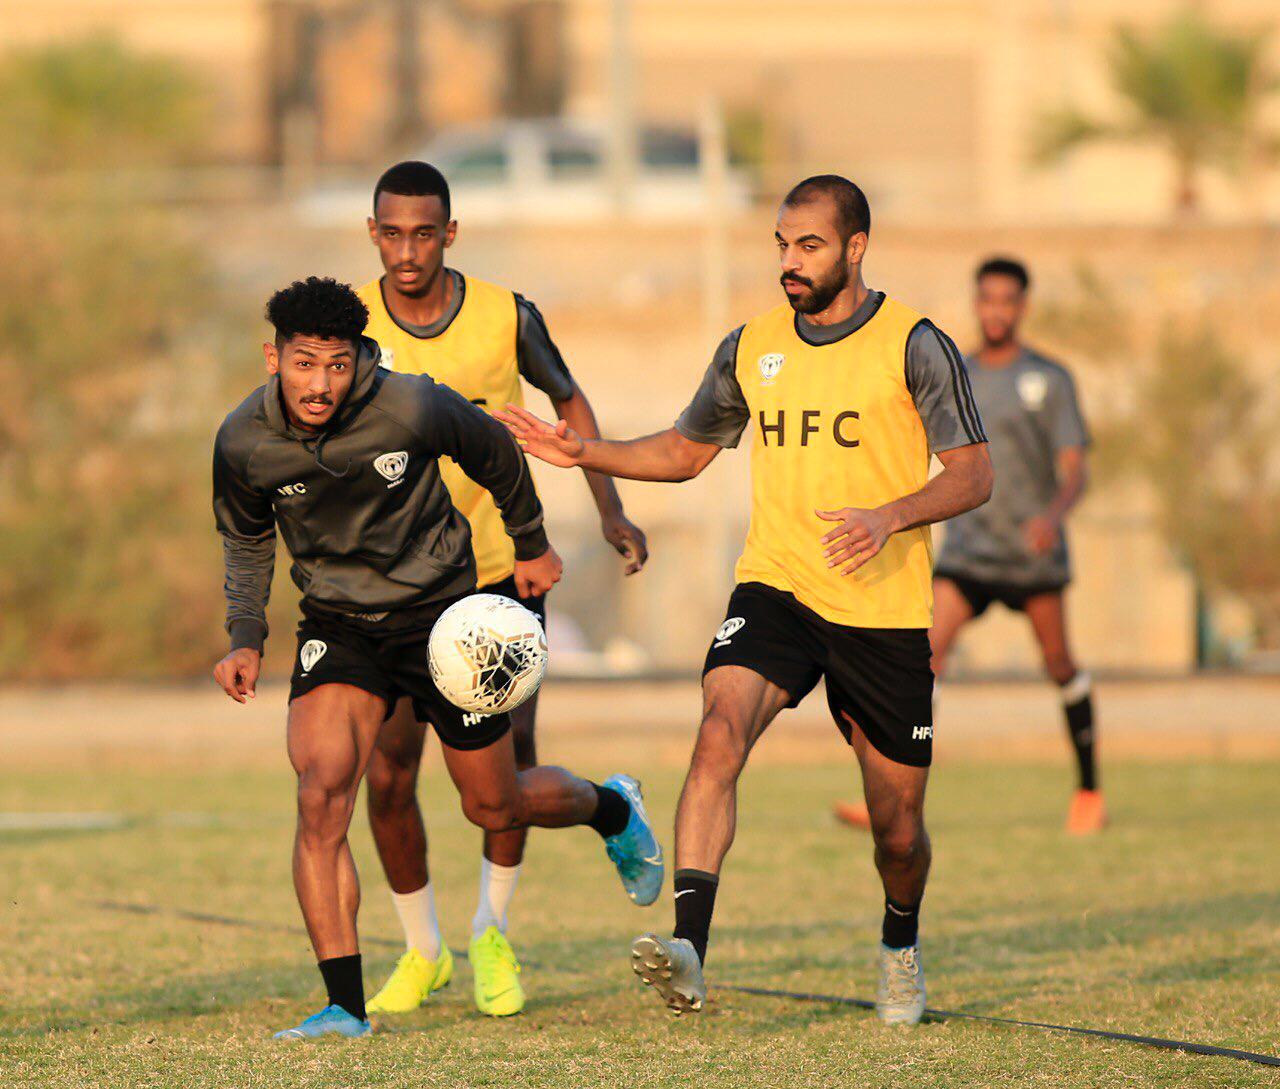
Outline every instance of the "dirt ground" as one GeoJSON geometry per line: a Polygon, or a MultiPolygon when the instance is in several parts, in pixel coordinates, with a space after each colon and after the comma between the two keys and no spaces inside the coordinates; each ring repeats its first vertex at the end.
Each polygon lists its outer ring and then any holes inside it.
{"type": "MultiPolygon", "coordinates": [[[[135,764],[140,761],[275,762],[283,760],[283,728],[287,690],[281,685],[265,686],[251,705],[235,706],[211,685],[184,687],[79,686],[55,689],[10,688],[0,692],[0,764],[16,766],[54,762],[135,764]]],[[[1099,683],[1097,701],[1102,756],[1130,759],[1242,759],[1280,755],[1280,677],[1207,676],[1185,679],[1099,683]]],[[[544,761],[585,746],[595,754],[677,766],[686,761],[701,706],[698,685],[694,680],[659,683],[568,683],[551,680],[541,697],[540,734],[544,761]]],[[[938,707],[936,754],[939,764],[970,759],[1024,761],[1066,758],[1054,689],[1040,683],[958,684],[942,686],[938,707]]],[[[765,737],[752,761],[802,764],[825,763],[843,750],[819,689],[795,711],[784,714],[765,737]]]]}

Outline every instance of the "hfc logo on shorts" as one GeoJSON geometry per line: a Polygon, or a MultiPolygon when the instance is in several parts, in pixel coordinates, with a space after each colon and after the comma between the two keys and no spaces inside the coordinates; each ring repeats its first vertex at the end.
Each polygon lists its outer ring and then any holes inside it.
{"type": "Polygon", "coordinates": [[[305,677],[311,670],[327,652],[327,644],[320,640],[311,639],[305,642],[300,650],[299,659],[305,677]]]}
{"type": "Polygon", "coordinates": [[[912,729],[912,740],[931,740],[933,736],[933,730],[932,726],[918,726],[912,729]]]}
{"type": "Polygon", "coordinates": [[[727,645],[731,639],[745,624],[745,619],[741,617],[732,617],[725,620],[715,634],[714,648],[727,645]]]}

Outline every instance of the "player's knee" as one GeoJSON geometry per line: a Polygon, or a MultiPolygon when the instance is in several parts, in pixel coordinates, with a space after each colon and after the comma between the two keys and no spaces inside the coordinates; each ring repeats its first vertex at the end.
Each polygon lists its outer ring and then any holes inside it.
{"type": "Polygon", "coordinates": [[[375,757],[369,764],[366,774],[369,810],[375,816],[380,816],[412,806],[416,798],[417,763],[407,766],[375,757]]]}
{"type": "Polygon", "coordinates": [[[735,729],[732,719],[713,705],[704,716],[695,746],[690,773],[692,777],[735,782],[745,764],[748,753],[743,730],[735,729]]]}
{"type": "Polygon", "coordinates": [[[328,840],[341,839],[345,834],[350,821],[354,794],[349,783],[328,783],[305,778],[299,781],[297,800],[298,822],[300,834],[310,839],[328,840]]]}
{"type": "Polygon", "coordinates": [[[519,826],[519,814],[515,803],[504,799],[485,798],[477,795],[464,795],[461,800],[462,808],[465,816],[471,823],[488,832],[500,832],[519,826]]]}
{"type": "Polygon", "coordinates": [[[878,852],[885,863],[898,867],[909,866],[918,861],[927,849],[927,842],[921,825],[914,821],[896,821],[883,828],[873,828],[873,834],[878,852]]]}

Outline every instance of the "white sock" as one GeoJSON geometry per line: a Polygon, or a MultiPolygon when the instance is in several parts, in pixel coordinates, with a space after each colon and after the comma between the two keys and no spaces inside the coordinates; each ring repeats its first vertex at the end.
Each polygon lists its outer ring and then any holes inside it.
{"type": "Polygon", "coordinates": [[[401,894],[392,891],[391,896],[405,936],[407,948],[419,950],[426,958],[434,960],[440,955],[442,943],[441,931],[437,917],[432,885],[429,881],[423,888],[409,893],[401,894]]]}
{"type": "Polygon", "coordinates": [[[481,934],[491,925],[506,933],[508,908],[514,894],[521,866],[507,867],[492,863],[487,859],[482,858],[480,877],[478,906],[472,924],[473,937],[481,934]]]}

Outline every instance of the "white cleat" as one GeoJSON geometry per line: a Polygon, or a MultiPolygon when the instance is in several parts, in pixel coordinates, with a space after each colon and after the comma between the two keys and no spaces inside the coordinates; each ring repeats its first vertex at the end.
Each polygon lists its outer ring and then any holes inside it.
{"type": "Polygon", "coordinates": [[[633,941],[631,957],[633,970],[645,985],[654,987],[670,1010],[678,1016],[686,1012],[699,1012],[706,996],[706,986],[701,963],[692,944],[686,939],[661,939],[652,934],[643,934],[633,941]]]}
{"type": "Polygon", "coordinates": [[[876,1012],[882,1023],[898,1025],[915,1025],[921,1020],[926,1006],[926,989],[918,945],[893,950],[882,943],[879,947],[879,964],[880,978],[876,1002],[876,1012]]]}

